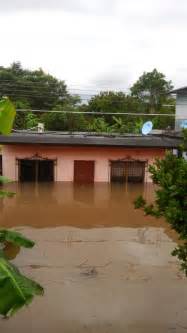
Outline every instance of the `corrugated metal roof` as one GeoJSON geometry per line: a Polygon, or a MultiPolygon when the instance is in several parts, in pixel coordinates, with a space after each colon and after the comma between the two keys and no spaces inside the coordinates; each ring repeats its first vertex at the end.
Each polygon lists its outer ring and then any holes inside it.
{"type": "Polygon", "coordinates": [[[0,143],[5,145],[10,144],[35,144],[50,145],[73,146],[93,146],[116,147],[142,147],[149,148],[153,147],[162,148],[177,148],[181,142],[181,139],[178,137],[167,136],[161,135],[150,135],[146,136],[138,135],[97,135],[81,133],[74,134],[70,134],[62,132],[45,132],[41,134],[30,132],[24,132],[13,133],[9,136],[0,135],[0,143]]]}
{"type": "Polygon", "coordinates": [[[177,94],[177,93],[186,91],[187,93],[187,86],[183,86],[185,87],[178,88],[171,91],[169,92],[172,94],[177,94]]]}

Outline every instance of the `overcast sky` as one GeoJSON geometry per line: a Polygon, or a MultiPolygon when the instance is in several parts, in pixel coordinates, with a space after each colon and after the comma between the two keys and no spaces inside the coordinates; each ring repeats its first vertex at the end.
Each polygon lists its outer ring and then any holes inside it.
{"type": "Polygon", "coordinates": [[[0,65],[7,66],[14,61],[20,61],[24,67],[35,69],[41,67],[46,71],[66,81],[71,88],[90,89],[98,89],[102,88],[127,90],[134,81],[145,71],[149,71],[155,68],[164,73],[177,87],[187,85],[187,0],[0,0],[0,65]]]}

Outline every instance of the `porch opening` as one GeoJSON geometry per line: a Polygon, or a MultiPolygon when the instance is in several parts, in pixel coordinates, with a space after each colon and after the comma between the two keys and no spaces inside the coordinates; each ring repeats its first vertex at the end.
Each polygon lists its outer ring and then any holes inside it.
{"type": "Polygon", "coordinates": [[[74,182],[77,183],[84,183],[82,184],[89,183],[94,183],[94,176],[95,162],[93,161],[87,161],[75,160],[74,163],[74,182]]]}
{"type": "Polygon", "coordinates": [[[111,164],[111,182],[116,182],[121,183],[130,182],[134,183],[143,182],[145,177],[145,162],[143,161],[112,161],[111,164]]]}
{"type": "Polygon", "coordinates": [[[47,182],[54,181],[54,161],[52,160],[36,160],[22,159],[20,160],[19,161],[19,180],[22,182],[47,182]]]}

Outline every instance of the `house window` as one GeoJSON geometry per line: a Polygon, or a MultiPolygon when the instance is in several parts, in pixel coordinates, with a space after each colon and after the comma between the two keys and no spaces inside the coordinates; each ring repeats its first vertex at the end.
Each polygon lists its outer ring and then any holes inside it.
{"type": "Polygon", "coordinates": [[[19,180],[22,182],[36,182],[34,181],[41,182],[47,182],[54,181],[54,161],[52,160],[45,160],[25,159],[20,159],[19,162],[19,180]]]}
{"type": "Polygon", "coordinates": [[[111,182],[117,182],[121,183],[126,182],[130,182],[135,183],[144,181],[145,173],[145,162],[141,161],[112,161],[111,164],[111,182]]]}

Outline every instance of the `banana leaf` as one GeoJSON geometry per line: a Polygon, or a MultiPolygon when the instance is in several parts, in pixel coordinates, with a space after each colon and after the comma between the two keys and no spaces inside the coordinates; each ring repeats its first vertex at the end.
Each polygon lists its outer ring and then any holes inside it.
{"type": "Polygon", "coordinates": [[[12,104],[8,98],[3,98],[0,102],[0,131],[2,134],[7,135],[11,132],[13,124],[15,118],[16,112],[14,105],[12,104]]]}
{"type": "Polygon", "coordinates": [[[28,248],[32,248],[35,244],[35,242],[25,237],[20,233],[15,231],[11,231],[6,229],[2,229],[1,231],[0,229],[0,243],[5,243],[7,242],[13,244],[17,246],[28,248]]]}
{"type": "Polygon", "coordinates": [[[2,249],[1,247],[0,250],[0,258],[4,257],[5,255],[3,250],[2,249]]]}
{"type": "Polygon", "coordinates": [[[40,285],[34,281],[22,275],[16,267],[3,258],[0,258],[0,314],[5,317],[9,317],[16,313],[22,307],[30,304],[33,299],[34,295],[44,295],[44,290],[40,285]]]}

